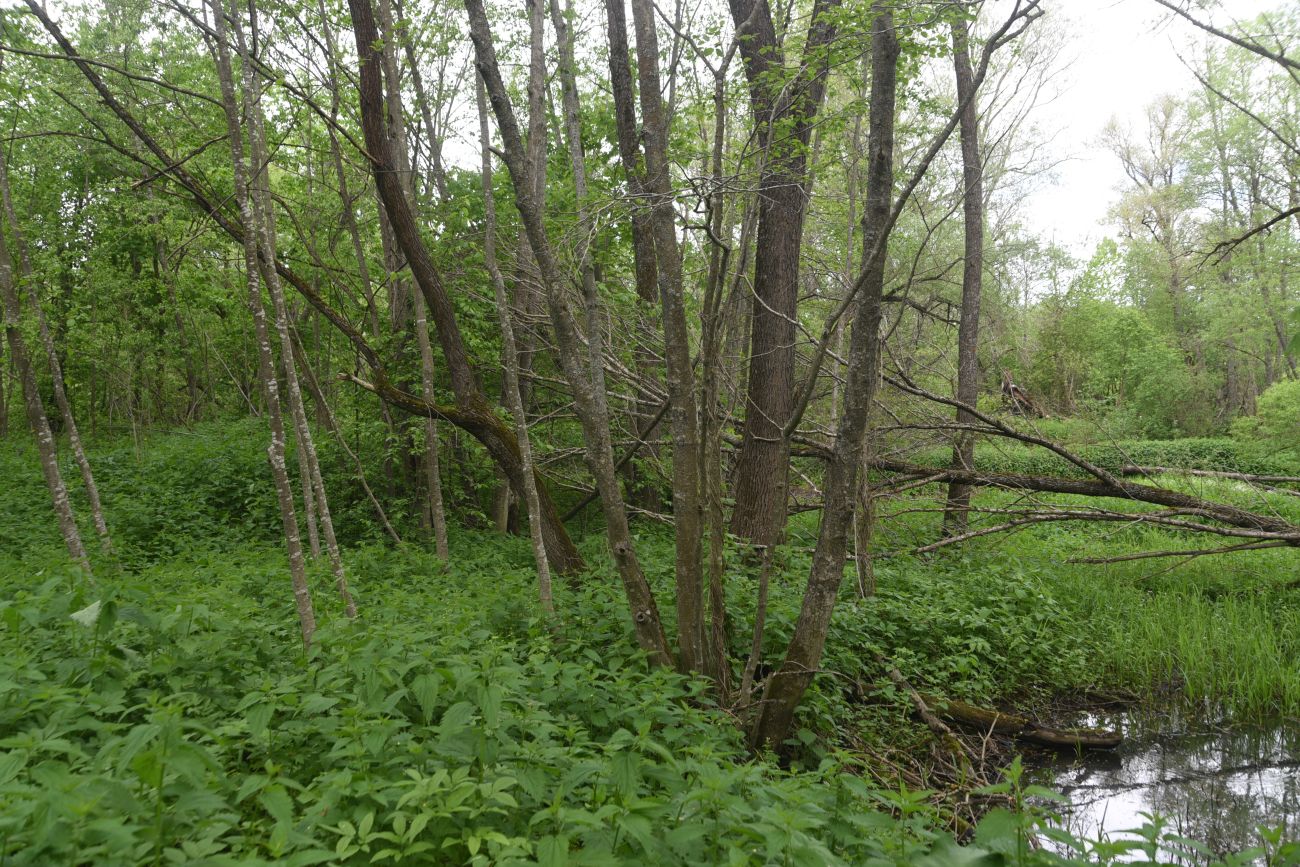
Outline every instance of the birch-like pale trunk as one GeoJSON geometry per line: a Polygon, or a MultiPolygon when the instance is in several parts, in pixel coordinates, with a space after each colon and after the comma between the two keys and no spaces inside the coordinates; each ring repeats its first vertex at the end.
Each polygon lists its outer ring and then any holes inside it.
{"type": "Polygon", "coordinates": [[[244,229],[242,244],[250,306],[257,345],[259,373],[272,437],[268,454],[276,490],[289,561],[291,582],[304,646],[310,647],[316,624],[292,488],[285,461],[286,441],[281,398],[263,300],[258,253],[257,221],[249,185],[250,173],[242,135],[239,110],[231,64],[226,16],[222,0],[211,0],[217,36],[215,41],[217,65],[231,154],[236,201],[244,229]]]}
{"type": "Polygon", "coordinates": [[[368,482],[363,464],[348,442],[329,404],[327,397],[317,381],[300,341],[294,336],[294,352],[303,375],[303,383],[312,395],[320,411],[322,423],[335,437],[341,449],[353,464],[355,476],[372,506],[381,525],[392,540],[398,544],[402,544],[402,539],[391,524],[382,505],[377,498],[368,482]]]}
{"type": "MultiPolygon", "coordinates": [[[[64,385],[64,379],[57,349],[46,319],[37,288],[33,280],[33,271],[27,249],[25,236],[18,220],[9,182],[7,159],[0,147],[0,199],[13,238],[21,276],[26,285],[28,304],[36,319],[52,382],[53,394],[62,419],[72,453],[79,470],[87,496],[93,524],[103,553],[112,556],[113,549],[98,489],[64,385]]],[[[12,269],[12,258],[8,263],[12,269]]]]}
{"type": "Polygon", "coordinates": [[[0,231],[0,292],[3,296],[4,324],[11,357],[18,371],[29,424],[35,437],[41,466],[57,518],[60,530],[70,557],[90,575],[91,571],[89,560],[78,529],[66,486],[58,465],[57,447],[46,414],[35,373],[21,329],[21,305],[18,296],[12,260],[3,231],[0,231]]]}
{"type": "MultiPolygon", "coordinates": [[[[355,602],[350,592],[335,533],[314,439],[309,424],[294,357],[287,307],[279,275],[273,267],[264,268],[266,288],[272,303],[273,323],[279,340],[280,354],[300,458],[305,474],[303,482],[304,508],[309,512],[314,509],[336,587],[349,618],[357,616],[355,602]]],[[[249,151],[256,169],[252,177],[256,185],[250,189],[253,223],[245,225],[256,237],[263,261],[272,262],[276,260],[275,224],[269,185],[269,163],[264,121],[258,87],[239,15],[232,16],[236,47],[241,60],[243,106],[247,124],[249,151]]]]}

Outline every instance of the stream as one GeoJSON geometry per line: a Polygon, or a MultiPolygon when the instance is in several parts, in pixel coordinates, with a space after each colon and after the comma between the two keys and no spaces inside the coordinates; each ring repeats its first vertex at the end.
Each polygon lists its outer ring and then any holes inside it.
{"type": "MultiPolygon", "coordinates": [[[[1063,827],[1079,838],[1117,840],[1136,837],[1126,833],[1149,822],[1145,814],[1159,814],[1165,821],[1165,832],[1201,842],[1220,855],[1261,844],[1255,827],[1284,827],[1283,840],[1300,839],[1300,724],[1290,720],[1268,727],[1230,727],[1209,717],[1174,713],[1155,716],[1134,714],[1092,715],[1079,724],[1122,729],[1126,739],[1118,749],[1077,755],[1065,752],[1053,756],[1041,770],[1038,780],[1069,799],[1060,808],[1063,827]]],[[[1203,863],[1199,858],[1176,857],[1171,849],[1163,854],[1175,863],[1203,863]]]]}

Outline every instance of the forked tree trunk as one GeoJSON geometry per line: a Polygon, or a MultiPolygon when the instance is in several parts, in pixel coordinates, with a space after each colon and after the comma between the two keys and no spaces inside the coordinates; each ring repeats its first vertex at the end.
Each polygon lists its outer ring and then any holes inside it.
{"type": "Polygon", "coordinates": [[[757,545],[776,545],[785,530],[790,442],[784,430],[796,407],[795,354],[799,271],[806,203],[807,156],[812,125],[822,101],[828,64],[823,53],[837,30],[827,11],[839,0],[815,0],[802,61],[802,72],[790,78],[767,0],[729,0],[732,19],[740,35],[740,51],[749,84],[751,109],[765,152],[759,183],[759,210],[745,423],[736,472],[732,533],[757,545]]]}
{"type": "Polygon", "coordinates": [[[656,664],[671,664],[672,658],[654,597],[639,563],[628,526],[626,509],[616,475],[608,416],[604,409],[604,394],[597,395],[584,356],[583,341],[564,294],[564,286],[546,234],[541,205],[533,194],[533,180],[528,170],[524,146],[499,68],[482,0],[465,0],[478,68],[486,87],[502,138],[504,160],[511,175],[516,204],[539,268],[557,344],[557,355],[573,395],[586,446],[588,464],[596,483],[605,517],[607,537],[627,595],[638,642],[656,664]]]}
{"type": "MultiPolygon", "coordinates": [[[[983,173],[978,138],[978,110],[968,42],[969,23],[962,19],[951,26],[958,103],[965,103],[959,122],[963,170],[964,257],[962,295],[959,328],[956,396],[960,402],[970,405],[977,403],[981,377],[977,354],[982,282],[984,236],[983,173]]],[[[972,489],[955,481],[949,486],[944,518],[945,534],[957,535],[966,528],[972,489]]],[[[974,469],[974,437],[966,432],[959,432],[954,446],[953,465],[955,469],[974,469]]],[[[956,415],[959,424],[974,424],[976,420],[962,409],[956,415]]]]}
{"type": "Polygon", "coordinates": [[[222,0],[211,0],[217,33],[216,46],[218,72],[231,152],[236,201],[245,230],[243,240],[244,263],[257,345],[259,373],[271,432],[271,441],[268,454],[277,495],[290,567],[290,574],[302,639],[305,646],[310,646],[316,625],[292,488],[285,461],[286,441],[280,392],[262,295],[259,263],[257,222],[249,184],[250,174],[241,131],[240,117],[231,64],[225,12],[222,0]]]}
{"type": "Polygon", "coordinates": [[[843,410],[827,472],[822,521],[801,608],[783,663],[767,682],[762,709],[751,735],[754,745],[778,750],[788,734],[798,705],[820,663],[833,609],[844,574],[847,535],[852,520],[869,409],[877,392],[880,348],[879,328],[881,313],[885,255],[871,253],[887,236],[892,200],[895,99],[899,48],[890,7],[877,3],[871,43],[872,77],[869,111],[868,170],[863,225],[865,272],[852,334],[843,410]]]}

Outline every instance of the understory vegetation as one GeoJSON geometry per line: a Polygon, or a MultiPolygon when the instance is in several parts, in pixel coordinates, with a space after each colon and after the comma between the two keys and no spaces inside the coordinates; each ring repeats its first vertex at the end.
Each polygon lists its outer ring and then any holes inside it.
{"type": "MultiPolygon", "coordinates": [[[[878,756],[925,749],[926,733],[879,665],[884,657],[929,693],[1042,708],[1062,693],[1127,688],[1228,705],[1240,720],[1300,714],[1300,609],[1284,551],[1262,551],[1248,569],[1225,571],[1202,559],[1168,572],[1139,563],[1069,566],[1072,553],[1169,544],[1169,540],[1045,528],[945,555],[884,557],[877,566],[878,593],[843,605],[832,624],[825,666],[801,715],[788,765],[750,756],[739,728],[720,715],[699,681],[648,666],[617,614],[621,600],[595,538],[585,545],[594,571],[555,590],[565,617],[548,624],[527,590],[535,579],[527,543],[485,531],[456,530],[445,564],[422,544],[386,545],[364,521],[340,521],[361,620],[325,613],[310,652],[284,653],[296,636],[260,447],[240,424],[208,426],[97,451],[122,565],[96,561],[99,585],[63,556],[58,534],[37,518],[48,507],[28,449],[6,444],[0,515],[0,864],[83,863],[881,864],[1058,863],[1063,857],[1030,844],[1046,833],[1074,846],[1088,864],[1128,858],[1170,833],[1150,825],[1146,842],[1079,841],[1045,824],[1053,804],[1014,767],[1010,782],[984,794],[988,810],[960,848],[951,840],[951,810],[924,791],[909,790],[878,756]]],[[[771,591],[768,637],[782,647],[798,608],[797,576],[807,558],[796,522],[771,591]]],[[[649,526],[637,537],[657,592],[671,592],[671,535],[649,526]]],[[[932,532],[927,518],[893,521],[883,545],[932,532]]],[[[730,572],[738,605],[754,598],[755,568],[730,572]]],[[[1236,864],[1270,853],[1277,865],[1296,853],[1264,842],[1236,864]]],[[[329,572],[317,566],[312,587],[328,593],[329,572]]]]}

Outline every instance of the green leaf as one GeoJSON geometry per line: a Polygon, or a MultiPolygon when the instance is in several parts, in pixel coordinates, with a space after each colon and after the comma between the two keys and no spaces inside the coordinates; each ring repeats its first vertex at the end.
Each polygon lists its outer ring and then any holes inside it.
{"type": "Polygon", "coordinates": [[[276,784],[267,787],[258,797],[259,802],[275,820],[278,824],[289,825],[293,824],[293,799],[282,785],[276,784]]]}
{"type": "Polygon", "coordinates": [[[432,720],[441,686],[441,677],[434,673],[425,672],[417,676],[412,683],[411,690],[419,705],[424,723],[429,724],[432,720]]]}

